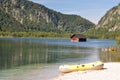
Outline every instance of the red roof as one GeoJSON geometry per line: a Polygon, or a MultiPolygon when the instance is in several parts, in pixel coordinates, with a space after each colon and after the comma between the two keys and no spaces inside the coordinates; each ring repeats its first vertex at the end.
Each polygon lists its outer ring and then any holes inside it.
{"type": "Polygon", "coordinates": [[[73,36],[77,36],[79,38],[86,38],[84,35],[80,34],[74,34],[69,38],[75,37],[73,36]]]}

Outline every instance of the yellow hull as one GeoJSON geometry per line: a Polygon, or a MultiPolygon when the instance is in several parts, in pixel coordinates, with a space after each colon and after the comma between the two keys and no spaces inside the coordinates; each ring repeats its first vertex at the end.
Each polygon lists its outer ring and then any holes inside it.
{"type": "Polygon", "coordinates": [[[71,72],[75,71],[79,71],[92,70],[98,70],[103,69],[104,63],[100,61],[95,62],[86,64],[76,65],[63,65],[59,66],[59,71],[63,73],[71,72]]]}

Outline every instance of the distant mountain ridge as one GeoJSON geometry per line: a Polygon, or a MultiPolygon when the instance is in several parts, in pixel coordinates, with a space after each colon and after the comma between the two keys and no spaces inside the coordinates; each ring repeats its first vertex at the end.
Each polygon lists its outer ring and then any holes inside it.
{"type": "Polygon", "coordinates": [[[105,39],[103,38],[107,39],[105,38],[111,39],[115,39],[120,40],[120,4],[112,8],[108,11],[106,13],[100,20],[98,23],[95,28],[92,28],[86,31],[85,34],[90,37],[93,38],[101,38],[105,39]]]}
{"type": "Polygon", "coordinates": [[[108,32],[113,31],[115,31],[120,30],[120,4],[114,7],[108,11],[107,12],[101,19],[98,23],[97,28],[97,29],[101,28],[105,28],[108,32]]]}
{"type": "Polygon", "coordinates": [[[0,24],[0,31],[24,31],[29,30],[40,31],[57,32],[67,32],[74,33],[83,32],[95,26],[95,24],[94,24],[88,20],[85,19],[79,16],[75,15],[69,15],[63,14],[47,8],[44,6],[40,4],[35,3],[28,0],[0,0],[0,14],[3,14],[1,15],[0,16],[0,22],[2,22],[2,24],[0,24]],[[8,17],[5,16],[8,15],[8,17]],[[6,23],[9,22],[9,24],[6,23]]]}

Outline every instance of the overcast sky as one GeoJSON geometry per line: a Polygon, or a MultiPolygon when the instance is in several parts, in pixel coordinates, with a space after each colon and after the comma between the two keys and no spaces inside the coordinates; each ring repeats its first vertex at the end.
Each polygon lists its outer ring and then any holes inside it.
{"type": "Polygon", "coordinates": [[[104,15],[107,11],[113,7],[118,5],[120,2],[120,0],[29,0],[40,4],[41,4],[47,7],[48,8],[52,9],[58,12],[60,12],[66,14],[73,14],[80,15],[80,16],[85,18],[93,22],[93,23],[97,24],[101,17],[104,16],[104,15]]]}

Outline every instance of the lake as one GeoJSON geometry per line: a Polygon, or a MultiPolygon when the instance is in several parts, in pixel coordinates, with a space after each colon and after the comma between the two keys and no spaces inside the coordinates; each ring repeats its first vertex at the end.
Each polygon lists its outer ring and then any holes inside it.
{"type": "Polygon", "coordinates": [[[59,72],[58,69],[59,65],[64,64],[78,64],[91,62],[100,60],[106,62],[111,62],[115,61],[118,62],[120,61],[120,57],[119,54],[109,53],[111,54],[101,52],[100,48],[105,48],[107,47],[116,45],[116,41],[112,40],[107,40],[109,39],[104,40],[96,39],[88,39],[88,41],[86,42],[70,42],[70,39],[64,38],[0,38],[0,80],[48,80],[53,77],[58,76],[59,72]]]}

